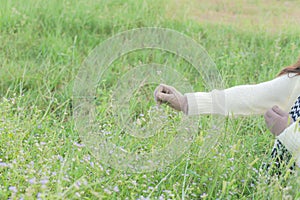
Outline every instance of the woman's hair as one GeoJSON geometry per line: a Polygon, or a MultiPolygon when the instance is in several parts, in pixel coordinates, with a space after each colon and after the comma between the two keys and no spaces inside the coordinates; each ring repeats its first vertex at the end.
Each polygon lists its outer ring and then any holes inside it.
{"type": "Polygon", "coordinates": [[[286,67],[282,70],[281,71],[278,75],[279,76],[290,73],[297,73],[295,74],[300,75],[300,57],[298,61],[298,62],[291,66],[286,67]]]}

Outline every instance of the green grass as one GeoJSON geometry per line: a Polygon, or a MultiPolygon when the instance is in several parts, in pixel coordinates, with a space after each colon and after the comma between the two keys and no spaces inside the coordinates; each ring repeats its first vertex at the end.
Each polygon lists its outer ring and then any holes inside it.
{"type": "MultiPolygon", "coordinates": [[[[115,170],[92,156],[87,147],[81,144],[81,140],[74,124],[72,109],[73,104],[72,89],[75,77],[83,61],[97,44],[122,31],[142,27],[161,27],[173,29],[183,33],[194,39],[206,49],[216,64],[223,78],[226,87],[242,84],[263,82],[274,78],[281,68],[295,62],[300,54],[300,45],[299,30],[291,25],[287,28],[269,32],[250,23],[242,27],[231,24],[217,24],[210,21],[200,22],[179,14],[174,18],[170,17],[170,6],[173,10],[174,2],[153,0],[145,2],[130,0],[95,1],[95,0],[64,1],[54,0],[50,1],[32,0],[25,1],[5,0],[0,5],[0,162],[0,199],[31,199],[35,198],[48,199],[148,199],[265,199],[300,198],[297,176],[285,176],[268,184],[265,183],[265,177],[259,177],[257,171],[262,163],[268,159],[274,139],[267,130],[262,117],[226,119],[225,130],[220,136],[217,144],[203,155],[203,138],[210,121],[209,117],[202,117],[201,126],[189,151],[173,163],[162,170],[139,174],[115,170]]],[[[98,110],[102,125],[106,125],[107,131],[117,129],[116,124],[109,111],[113,87],[117,82],[119,77],[141,63],[155,62],[174,67],[186,77],[196,90],[206,90],[201,78],[189,64],[173,55],[156,50],[131,53],[117,60],[107,72],[107,79],[99,84],[98,110]]],[[[157,137],[139,144],[137,139],[124,135],[120,132],[112,141],[122,138],[119,144],[126,145],[133,150],[141,150],[150,151],[151,147],[164,146],[158,141],[170,141],[174,135],[169,137],[157,137]]],[[[133,100],[134,108],[143,113],[150,106],[154,105],[152,94],[155,84],[144,88],[144,95],[137,105],[133,100]]],[[[178,119],[171,118],[168,128],[178,119]]],[[[276,7],[276,12],[281,12],[280,7],[276,7]]]]}

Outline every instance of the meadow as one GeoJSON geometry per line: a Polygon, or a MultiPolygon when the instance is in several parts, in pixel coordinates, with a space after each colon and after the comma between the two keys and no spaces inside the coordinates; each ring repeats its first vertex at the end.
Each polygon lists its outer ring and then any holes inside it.
{"type": "MultiPolygon", "coordinates": [[[[207,149],[203,136],[210,120],[209,116],[201,118],[199,129],[191,146],[182,156],[166,167],[150,172],[133,173],[115,169],[93,156],[81,139],[73,119],[73,90],[74,80],[84,60],[94,48],[113,35],[133,28],[150,27],[168,28],[184,34],[198,42],[208,53],[214,61],[226,88],[241,84],[253,84],[273,79],[283,67],[296,62],[300,54],[300,15],[297,11],[300,1],[270,1],[247,0],[219,1],[153,0],[149,1],[121,0],[53,0],[49,1],[35,0],[20,1],[14,0],[3,0],[0,5],[0,174],[0,199],[170,199],[300,199],[299,186],[300,180],[297,175],[286,173],[279,178],[266,176],[259,172],[260,166],[269,159],[275,137],[266,128],[263,117],[256,116],[225,119],[224,130],[217,136],[215,145],[207,149]]],[[[97,109],[102,125],[106,127],[105,131],[115,128],[115,122],[108,110],[113,87],[120,76],[141,63],[155,62],[174,67],[190,81],[195,91],[207,91],[200,75],[186,62],[166,53],[156,51],[133,52],[117,60],[107,73],[107,79],[99,84],[97,109]]],[[[138,144],[138,140],[129,136],[122,136],[120,143],[135,150],[148,149],[164,145],[159,137],[138,144]]],[[[153,91],[156,85],[145,87],[140,110],[155,104],[153,97],[153,91]]],[[[174,118],[168,127],[180,119],[174,118]]],[[[163,139],[169,141],[174,135],[163,139]]]]}

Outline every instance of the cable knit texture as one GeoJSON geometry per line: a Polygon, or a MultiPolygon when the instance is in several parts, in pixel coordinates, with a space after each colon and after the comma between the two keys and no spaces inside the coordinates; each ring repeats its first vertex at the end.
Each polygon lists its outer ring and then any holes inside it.
{"type": "Polygon", "coordinates": [[[299,121],[299,117],[298,115],[298,120],[295,122],[290,126],[283,131],[277,138],[278,139],[283,143],[288,150],[292,153],[296,160],[296,164],[299,168],[300,166],[300,136],[299,121]]]}

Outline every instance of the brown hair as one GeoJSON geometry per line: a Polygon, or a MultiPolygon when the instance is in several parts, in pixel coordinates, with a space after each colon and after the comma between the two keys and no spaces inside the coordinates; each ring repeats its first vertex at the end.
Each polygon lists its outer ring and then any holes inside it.
{"type": "Polygon", "coordinates": [[[300,57],[298,61],[298,62],[291,66],[286,67],[282,70],[281,71],[278,75],[279,76],[290,73],[297,73],[295,74],[300,75],[300,57]]]}

